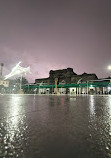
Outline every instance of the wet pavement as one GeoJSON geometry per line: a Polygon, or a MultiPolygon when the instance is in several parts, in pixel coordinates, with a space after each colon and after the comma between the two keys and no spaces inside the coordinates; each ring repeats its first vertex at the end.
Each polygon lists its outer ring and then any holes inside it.
{"type": "Polygon", "coordinates": [[[111,158],[111,96],[96,96],[92,95],[88,96],[65,96],[48,95],[50,96],[42,95],[0,95],[0,158],[101,158],[111,158]]]}

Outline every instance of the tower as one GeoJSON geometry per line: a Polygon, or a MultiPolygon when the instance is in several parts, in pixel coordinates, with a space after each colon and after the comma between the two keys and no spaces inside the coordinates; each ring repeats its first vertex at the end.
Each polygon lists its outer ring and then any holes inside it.
{"type": "Polygon", "coordinates": [[[58,94],[57,84],[58,80],[58,78],[55,78],[55,94],[58,94]]]}
{"type": "Polygon", "coordinates": [[[2,63],[0,64],[1,66],[1,70],[0,75],[2,78],[3,73],[3,69],[4,63],[2,63]]]}

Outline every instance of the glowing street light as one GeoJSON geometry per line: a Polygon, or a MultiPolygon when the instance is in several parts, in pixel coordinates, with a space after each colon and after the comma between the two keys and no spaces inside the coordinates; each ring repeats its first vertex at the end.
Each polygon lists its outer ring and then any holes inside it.
{"type": "Polygon", "coordinates": [[[108,65],[108,70],[111,70],[111,64],[109,67],[108,65]]]}

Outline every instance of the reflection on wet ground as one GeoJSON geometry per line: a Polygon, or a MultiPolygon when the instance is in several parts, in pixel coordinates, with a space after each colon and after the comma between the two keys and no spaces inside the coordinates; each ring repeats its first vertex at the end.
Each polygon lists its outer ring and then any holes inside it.
{"type": "Polygon", "coordinates": [[[51,95],[47,96],[45,95],[41,96],[37,95],[1,95],[0,98],[0,158],[75,158],[111,158],[111,96],[92,96],[94,95],[86,96],[61,96],[51,95]]]}

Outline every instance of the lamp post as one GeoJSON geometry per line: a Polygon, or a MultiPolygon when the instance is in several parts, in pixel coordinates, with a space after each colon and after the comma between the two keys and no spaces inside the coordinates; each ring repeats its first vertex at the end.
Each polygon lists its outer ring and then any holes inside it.
{"type": "Polygon", "coordinates": [[[22,80],[22,75],[21,73],[20,82],[20,92],[21,92],[22,80]]]}

